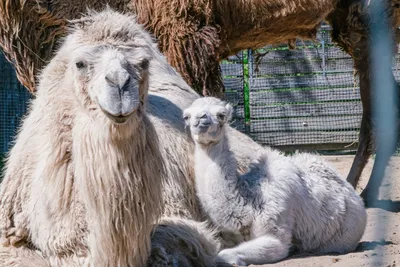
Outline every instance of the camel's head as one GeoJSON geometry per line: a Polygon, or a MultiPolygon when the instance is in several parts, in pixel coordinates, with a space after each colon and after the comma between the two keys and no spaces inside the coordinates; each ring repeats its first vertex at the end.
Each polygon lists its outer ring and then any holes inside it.
{"type": "Polygon", "coordinates": [[[96,107],[115,123],[125,123],[136,110],[142,105],[143,97],[141,97],[147,89],[148,69],[149,57],[139,48],[124,48],[116,46],[100,46],[84,47],[80,48],[77,52],[72,61],[72,70],[76,92],[80,95],[84,92],[88,95],[92,107],[96,107]]]}
{"type": "Polygon", "coordinates": [[[69,60],[67,75],[73,78],[73,83],[77,97],[86,109],[97,114],[104,115],[114,123],[119,124],[124,123],[130,119],[133,114],[140,114],[147,96],[148,89],[149,63],[152,58],[154,46],[153,39],[135,22],[135,17],[123,15],[113,11],[109,10],[101,13],[94,13],[76,22],[72,32],[67,38],[65,46],[71,54],[67,56],[69,60]]]}
{"type": "Polygon", "coordinates": [[[191,106],[184,111],[183,116],[186,124],[190,129],[191,134],[195,142],[206,145],[219,142],[223,137],[225,133],[225,126],[228,122],[232,113],[232,106],[214,97],[203,97],[205,98],[200,98],[194,101],[191,106]]]}

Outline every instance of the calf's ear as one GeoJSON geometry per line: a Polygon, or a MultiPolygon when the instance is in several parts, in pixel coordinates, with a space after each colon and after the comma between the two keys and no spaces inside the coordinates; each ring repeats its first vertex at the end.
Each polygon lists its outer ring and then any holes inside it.
{"type": "Polygon", "coordinates": [[[233,113],[232,115],[233,111],[233,108],[228,102],[225,106],[225,107],[227,111],[225,120],[228,122],[230,120],[231,120],[233,113]]]}

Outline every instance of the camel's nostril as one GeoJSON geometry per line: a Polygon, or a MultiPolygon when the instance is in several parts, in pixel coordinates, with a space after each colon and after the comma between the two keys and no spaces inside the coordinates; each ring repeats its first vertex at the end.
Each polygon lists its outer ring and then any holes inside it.
{"type": "Polygon", "coordinates": [[[118,85],[116,80],[113,76],[112,74],[107,74],[105,77],[106,82],[111,86],[116,86],[118,85]]]}
{"type": "Polygon", "coordinates": [[[120,69],[116,70],[111,70],[110,73],[109,71],[105,77],[106,82],[111,86],[116,87],[123,91],[128,89],[130,84],[131,78],[128,72],[124,69],[120,69]]]}
{"type": "Polygon", "coordinates": [[[200,122],[199,126],[207,127],[211,125],[211,121],[207,120],[200,120],[200,122]]]}
{"type": "Polygon", "coordinates": [[[127,91],[129,90],[131,78],[129,76],[125,83],[121,88],[121,90],[122,92],[127,91]]]}

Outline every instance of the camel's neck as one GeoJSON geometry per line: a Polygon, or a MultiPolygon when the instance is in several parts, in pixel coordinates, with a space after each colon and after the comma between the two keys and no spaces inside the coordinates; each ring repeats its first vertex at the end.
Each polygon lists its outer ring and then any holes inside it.
{"type": "Polygon", "coordinates": [[[236,231],[240,231],[244,225],[248,225],[251,219],[251,214],[246,203],[248,204],[247,193],[241,185],[241,180],[237,170],[237,163],[234,155],[229,146],[228,141],[225,136],[219,143],[212,146],[202,147],[196,143],[195,161],[196,177],[196,192],[204,211],[215,224],[225,229],[236,231]]]}
{"type": "Polygon", "coordinates": [[[75,178],[77,183],[78,193],[87,211],[87,218],[90,234],[88,239],[90,252],[96,267],[123,266],[130,267],[143,265],[148,255],[150,236],[152,225],[161,213],[161,192],[160,188],[162,172],[162,159],[158,149],[158,140],[152,125],[145,115],[137,124],[119,126],[111,125],[107,121],[101,122],[80,116],[77,120],[73,130],[73,150],[75,169],[75,178]]]}
{"type": "MultiPolygon", "coordinates": [[[[206,146],[205,146],[196,143],[195,158],[196,183],[199,194],[207,194],[214,191],[219,194],[230,189],[234,190],[238,181],[237,166],[237,162],[233,153],[230,149],[230,147],[227,139],[225,135],[218,143],[206,146]]],[[[227,194],[231,194],[233,192],[227,192],[227,194]]]]}

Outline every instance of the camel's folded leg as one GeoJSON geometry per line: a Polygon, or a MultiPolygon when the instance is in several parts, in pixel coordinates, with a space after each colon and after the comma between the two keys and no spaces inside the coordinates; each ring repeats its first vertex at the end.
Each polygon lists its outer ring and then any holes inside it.
{"type": "Polygon", "coordinates": [[[27,226],[28,220],[26,211],[23,209],[23,205],[28,202],[29,196],[31,179],[25,176],[23,172],[24,167],[21,165],[20,160],[14,156],[10,156],[6,164],[5,173],[4,178],[0,185],[0,245],[8,246],[9,244],[17,246],[19,243],[28,241],[28,234],[27,226]]]}
{"type": "Polygon", "coordinates": [[[289,253],[289,249],[291,245],[290,242],[285,242],[273,236],[265,235],[240,244],[237,247],[225,249],[220,252],[217,257],[217,260],[241,266],[246,266],[252,264],[263,264],[276,262],[282,259],[287,257],[289,253]]]}
{"type": "Polygon", "coordinates": [[[178,218],[165,218],[156,227],[153,233],[151,241],[151,253],[148,262],[148,266],[160,267],[163,266],[199,266],[210,267],[215,266],[214,259],[218,252],[221,244],[216,240],[214,232],[206,227],[204,223],[178,218]]]}
{"type": "Polygon", "coordinates": [[[33,250],[26,247],[25,246],[21,247],[7,246],[9,247],[0,246],[0,267],[50,267],[49,263],[45,261],[39,251],[33,250]]]}
{"type": "Polygon", "coordinates": [[[28,185],[28,181],[22,180],[22,176],[15,176],[19,178],[13,179],[9,177],[6,177],[1,185],[0,198],[0,245],[8,246],[9,245],[16,245],[23,242],[26,242],[28,238],[28,231],[26,225],[28,221],[27,217],[22,208],[22,203],[27,199],[28,185]]]}

